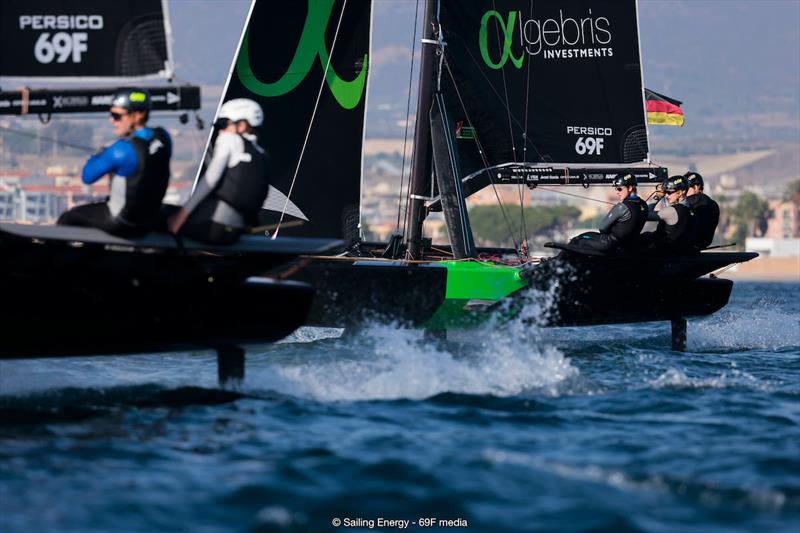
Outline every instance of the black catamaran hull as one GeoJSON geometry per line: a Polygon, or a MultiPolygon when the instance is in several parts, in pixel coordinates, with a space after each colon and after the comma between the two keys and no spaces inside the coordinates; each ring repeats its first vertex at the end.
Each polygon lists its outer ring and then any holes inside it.
{"type": "Polygon", "coordinates": [[[296,272],[291,279],[311,284],[317,292],[308,319],[308,325],[332,327],[350,327],[360,325],[369,320],[390,321],[417,327],[421,326],[432,317],[445,300],[447,281],[447,269],[421,264],[411,264],[399,261],[351,261],[322,258],[302,259],[296,272]]]}
{"type": "MultiPolygon", "coordinates": [[[[529,271],[530,288],[537,291],[553,291],[553,302],[542,318],[542,323],[554,326],[573,326],[656,321],[709,315],[727,305],[733,286],[733,281],[712,277],[699,277],[732,263],[749,259],[752,254],[707,253],[694,256],[638,257],[615,256],[611,257],[595,257],[572,254],[561,255],[529,271]]],[[[511,296],[516,299],[530,298],[524,292],[511,296]]]]}
{"type": "Polygon", "coordinates": [[[315,291],[309,285],[293,282],[277,282],[266,279],[252,279],[238,284],[138,285],[121,282],[104,283],[82,279],[65,286],[61,281],[47,280],[29,283],[5,275],[0,285],[7,302],[0,317],[3,324],[3,341],[0,345],[0,358],[119,354],[153,352],[197,348],[218,348],[223,346],[277,341],[304,324],[315,291]]]}
{"type": "Polygon", "coordinates": [[[96,229],[0,224],[0,288],[7,303],[0,312],[3,329],[0,358],[132,353],[267,342],[283,338],[304,323],[313,297],[313,288],[303,283],[250,277],[265,270],[277,268],[303,253],[328,251],[340,242],[320,239],[279,239],[272,241],[256,237],[243,238],[241,242],[227,247],[212,247],[159,234],[131,240],[112,237],[96,229]]]}
{"type": "Polygon", "coordinates": [[[478,267],[466,277],[458,271],[471,263],[460,262],[409,262],[362,259],[350,261],[320,258],[304,258],[292,278],[313,284],[317,291],[308,324],[337,327],[355,326],[367,319],[379,319],[434,329],[463,326],[491,313],[520,308],[534,302],[544,307],[536,323],[549,326],[595,325],[663,320],[708,315],[727,305],[733,284],[730,280],[702,276],[731,264],[752,259],[757,254],[712,252],[691,256],[595,257],[569,253],[542,262],[509,274],[524,279],[515,286],[499,278],[494,265],[485,266],[485,278],[478,267]],[[464,298],[458,294],[461,283],[469,293],[475,290],[469,283],[498,286],[498,292],[484,297],[464,298]],[[447,308],[447,317],[440,316],[447,308]]]}

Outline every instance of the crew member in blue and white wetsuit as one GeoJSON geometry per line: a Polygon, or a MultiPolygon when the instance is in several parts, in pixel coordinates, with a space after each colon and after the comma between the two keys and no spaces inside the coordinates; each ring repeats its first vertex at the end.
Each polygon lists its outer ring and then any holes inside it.
{"type": "Polygon", "coordinates": [[[623,248],[629,248],[635,244],[648,216],[647,204],[637,195],[637,181],[635,175],[628,173],[616,175],[612,183],[619,200],[602,220],[599,227],[599,232],[586,232],[572,239],[571,244],[603,252],[607,252],[623,248]]]}
{"type": "Polygon", "coordinates": [[[234,242],[251,227],[258,224],[258,216],[269,190],[268,156],[263,148],[258,145],[255,130],[263,124],[263,111],[257,103],[250,99],[240,98],[228,101],[221,106],[217,122],[218,135],[214,145],[212,157],[187,203],[168,218],[167,225],[170,232],[215,244],[229,244],[234,242]]]}
{"type": "Polygon", "coordinates": [[[160,127],[146,127],[151,107],[151,97],[145,89],[121,89],[113,96],[110,112],[110,120],[119,139],[110,146],[88,160],[82,171],[82,181],[86,184],[93,184],[108,174],[110,178],[110,195],[107,201],[77,206],[63,213],[56,223],[63,225],[96,227],[112,234],[125,237],[141,236],[156,228],[161,221],[161,202],[168,186],[172,143],[168,133],[160,127]]]}

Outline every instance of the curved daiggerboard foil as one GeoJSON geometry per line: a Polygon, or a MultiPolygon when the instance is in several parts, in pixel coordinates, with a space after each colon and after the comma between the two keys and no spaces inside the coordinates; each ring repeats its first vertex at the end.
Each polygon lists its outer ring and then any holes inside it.
{"type": "Polygon", "coordinates": [[[171,50],[171,39],[165,0],[27,0],[0,2],[0,76],[7,77],[84,80],[96,79],[171,78],[174,71],[171,50]]]}

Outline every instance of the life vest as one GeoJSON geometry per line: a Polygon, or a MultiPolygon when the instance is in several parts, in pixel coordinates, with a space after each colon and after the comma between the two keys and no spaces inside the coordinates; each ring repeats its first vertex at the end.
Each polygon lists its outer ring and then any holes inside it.
{"type": "Polygon", "coordinates": [[[696,218],[695,247],[699,250],[706,248],[712,243],[715,233],[716,228],[719,222],[720,214],[719,205],[712,199],[702,192],[688,197],[687,202],[690,208],[694,211],[696,218]]]}
{"type": "Polygon", "coordinates": [[[647,221],[648,215],[648,206],[642,199],[638,197],[627,197],[622,202],[628,209],[631,216],[627,221],[619,221],[610,228],[610,233],[616,238],[619,243],[623,245],[636,239],[647,221]]]}
{"type": "Polygon", "coordinates": [[[659,244],[677,252],[686,252],[695,250],[694,246],[696,231],[696,217],[692,209],[681,203],[676,203],[669,206],[675,209],[679,219],[675,225],[668,225],[663,220],[659,222],[656,231],[656,240],[659,244]]]}
{"type": "Polygon", "coordinates": [[[172,149],[171,142],[167,133],[162,127],[152,128],[153,136],[149,141],[137,136],[131,135],[127,139],[133,147],[137,157],[138,165],[136,172],[125,178],[125,203],[117,218],[130,225],[150,229],[154,228],[160,220],[161,203],[167,190],[170,174],[170,161],[172,149]]]}
{"type": "Polygon", "coordinates": [[[269,191],[269,177],[268,173],[269,161],[267,154],[259,147],[245,137],[240,136],[244,143],[244,152],[238,156],[239,160],[235,165],[226,169],[215,192],[216,197],[230,205],[240,213],[248,224],[255,226],[258,222],[258,215],[269,191]]]}

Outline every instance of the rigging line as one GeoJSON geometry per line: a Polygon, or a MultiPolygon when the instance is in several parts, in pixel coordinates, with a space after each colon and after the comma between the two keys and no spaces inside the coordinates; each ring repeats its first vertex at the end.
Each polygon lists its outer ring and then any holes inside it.
{"type": "Polygon", "coordinates": [[[562,191],[555,189],[548,188],[540,186],[536,187],[540,189],[546,191],[565,195],[574,197],[606,204],[611,205],[616,205],[615,203],[602,200],[590,197],[562,191]]]}
{"type": "MultiPolygon", "coordinates": [[[[484,72],[479,63],[472,54],[468,47],[463,48],[467,53],[474,64],[499,101],[502,103],[502,98],[501,96],[484,72]]],[[[525,142],[530,144],[530,146],[535,150],[537,155],[540,159],[544,159],[544,157],[532,141],[528,137],[525,142]]],[[[522,129],[522,126],[517,118],[511,112],[511,116],[515,123],[522,129]]]]}
{"type": "MultiPolygon", "coordinates": [[[[469,115],[448,62],[445,58],[444,65],[450,77],[450,79],[465,115],[467,121],[474,130],[474,138],[484,166],[488,169],[489,163],[486,157],[485,152],[479,139],[477,129],[475,129],[469,115]]],[[[491,186],[498,202],[502,214],[518,256],[519,256],[519,246],[516,240],[510,220],[506,213],[505,208],[497,190],[492,173],[487,171],[491,186]]]]}
{"type": "MultiPolygon", "coordinates": [[[[503,81],[504,95],[505,107],[507,112],[507,116],[509,129],[509,135],[512,147],[512,153],[514,158],[514,162],[518,163],[512,123],[511,122],[511,117],[510,104],[508,96],[507,85],[505,73],[505,68],[500,68],[503,81]]],[[[502,49],[500,38],[499,22],[495,19],[497,35],[497,40],[498,48],[502,49]]],[[[497,12],[495,1],[493,0],[493,10],[497,12]]]]}
{"type": "MultiPolygon", "coordinates": [[[[526,72],[525,110],[523,140],[523,160],[527,162],[527,149],[528,127],[530,92],[530,69],[532,61],[530,57],[527,63],[526,72]]],[[[520,197],[521,214],[523,229],[525,247],[528,248],[528,240],[527,223],[525,218],[523,202],[524,202],[524,194],[523,185],[521,182],[518,186],[518,190],[520,197]]],[[[530,0],[531,20],[533,17],[533,0],[530,0]]]]}
{"type": "MultiPolygon", "coordinates": [[[[511,118],[511,112],[510,110],[511,104],[508,97],[507,82],[505,74],[505,68],[500,68],[503,82],[505,106],[507,114],[508,125],[514,163],[518,163],[517,152],[511,118]]],[[[520,183],[518,190],[520,205],[520,216],[521,220],[520,229],[522,231],[521,240],[527,250],[527,235],[525,229],[526,226],[524,214],[524,197],[520,183]]],[[[502,49],[502,45],[500,41],[500,33],[499,22],[495,19],[496,32],[498,49],[502,49]]],[[[495,0],[492,1],[494,11],[497,11],[495,0]]]]}
{"type": "Polygon", "coordinates": [[[0,126],[0,130],[4,130],[17,135],[35,139],[37,138],[46,141],[83,151],[87,153],[95,153],[98,151],[93,148],[64,141],[61,141],[55,138],[37,135],[24,130],[20,130],[4,126],[0,126]]]}
{"type": "Polygon", "coordinates": [[[416,3],[414,25],[412,36],[412,42],[411,65],[409,75],[408,94],[404,137],[403,152],[401,167],[401,178],[398,202],[398,208],[396,229],[399,230],[400,226],[400,222],[403,200],[403,187],[405,175],[405,164],[407,151],[408,131],[408,127],[410,112],[411,95],[413,82],[414,58],[416,47],[416,38],[419,14],[419,0],[416,3]]]}
{"type": "Polygon", "coordinates": [[[348,1],[344,0],[334,35],[328,59],[325,66],[319,89],[300,154],[295,170],[277,226],[271,238],[274,239],[278,236],[296,181],[308,142],[308,141],[318,107],[326,82],[327,75],[331,64],[344,12],[348,1]]]}

